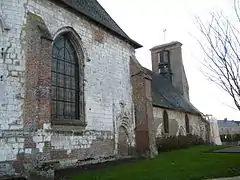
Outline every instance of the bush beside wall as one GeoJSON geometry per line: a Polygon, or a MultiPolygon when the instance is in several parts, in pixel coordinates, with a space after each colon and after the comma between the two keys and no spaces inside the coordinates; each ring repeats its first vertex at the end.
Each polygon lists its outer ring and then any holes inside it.
{"type": "Polygon", "coordinates": [[[205,144],[204,140],[200,137],[196,135],[192,135],[190,134],[186,136],[178,135],[180,136],[170,136],[158,137],[156,140],[156,147],[157,145],[158,152],[164,152],[173,150],[178,149],[187,148],[192,146],[205,144]]]}
{"type": "Polygon", "coordinates": [[[221,141],[224,142],[236,142],[240,141],[240,134],[223,134],[225,135],[220,135],[221,141]]]}

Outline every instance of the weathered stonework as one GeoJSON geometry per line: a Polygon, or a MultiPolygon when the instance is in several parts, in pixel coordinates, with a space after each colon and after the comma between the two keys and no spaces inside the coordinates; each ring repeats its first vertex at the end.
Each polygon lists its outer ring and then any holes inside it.
{"type": "Polygon", "coordinates": [[[136,57],[132,57],[130,61],[131,76],[131,80],[133,89],[133,100],[135,109],[136,133],[136,144],[137,152],[140,154],[147,154],[151,156],[156,156],[157,152],[155,144],[155,133],[153,121],[153,109],[152,100],[151,81],[151,77],[144,72],[141,66],[135,58],[136,57]]]}
{"type": "Polygon", "coordinates": [[[190,134],[198,135],[199,136],[203,138],[203,140],[208,141],[208,133],[207,135],[208,129],[208,124],[200,115],[196,115],[167,109],[163,108],[155,107],[153,109],[154,122],[155,126],[156,137],[160,137],[164,135],[165,135],[164,129],[163,118],[163,114],[164,110],[168,113],[169,127],[169,133],[166,135],[171,135],[176,136],[181,135],[185,135],[187,134],[186,129],[185,119],[185,115],[187,115],[189,120],[190,134]]]}
{"type": "Polygon", "coordinates": [[[0,57],[0,169],[0,176],[7,174],[12,175],[19,175],[40,174],[47,177],[52,177],[55,169],[63,168],[69,166],[77,166],[89,162],[100,161],[119,156],[119,147],[125,146],[128,150],[125,154],[129,154],[129,149],[135,146],[135,135],[134,131],[135,125],[133,114],[132,91],[130,79],[129,59],[134,53],[134,48],[130,45],[83,17],[67,10],[57,4],[47,0],[40,1],[36,0],[23,0],[18,2],[14,1],[1,1],[1,9],[2,17],[11,30],[6,30],[2,27],[0,43],[1,52],[0,57]],[[50,116],[51,100],[50,84],[51,80],[51,49],[52,41],[61,33],[66,32],[70,29],[80,37],[80,43],[83,54],[85,106],[85,123],[78,126],[66,126],[59,124],[52,124],[50,116]]]}

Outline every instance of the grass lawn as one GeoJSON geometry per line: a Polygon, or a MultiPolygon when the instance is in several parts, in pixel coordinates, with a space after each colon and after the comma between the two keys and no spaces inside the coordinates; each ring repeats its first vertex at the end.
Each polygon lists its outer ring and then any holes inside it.
{"type": "Polygon", "coordinates": [[[162,153],[157,157],[153,159],[148,159],[140,160],[136,162],[132,163],[127,163],[116,166],[106,168],[106,170],[102,170],[98,172],[89,172],[83,173],[72,179],[77,180],[135,180],[133,179],[142,180],[199,180],[208,178],[227,177],[240,175],[240,154],[213,153],[212,150],[219,148],[219,146],[197,146],[192,148],[180,150],[176,150],[171,152],[162,153]]]}

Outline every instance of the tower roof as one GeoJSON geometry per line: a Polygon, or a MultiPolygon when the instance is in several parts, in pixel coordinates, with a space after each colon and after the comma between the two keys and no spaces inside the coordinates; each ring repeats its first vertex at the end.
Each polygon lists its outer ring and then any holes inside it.
{"type": "Polygon", "coordinates": [[[150,49],[150,51],[158,49],[163,49],[178,45],[181,46],[182,46],[182,43],[181,43],[177,41],[174,41],[167,43],[155,46],[154,47],[150,49]]]}

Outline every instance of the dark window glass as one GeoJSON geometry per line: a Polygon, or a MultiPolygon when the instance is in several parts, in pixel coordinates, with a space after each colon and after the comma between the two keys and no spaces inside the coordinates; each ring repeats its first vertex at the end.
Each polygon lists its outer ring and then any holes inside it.
{"type": "Polygon", "coordinates": [[[187,114],[186,116],[185,114],[185,123],[186,129],[186,133],[190,133],[189,119],[187,114]]]}
{"type": "Polygon", "coordinates": [[[159,73],[163,74],[164,73],[169,73],[170,71],[170,55],[169,51],[165,50],[158,53],[159,71],[159,73]]]}
{"type": "Polygon", "coordinates": [[[80,115],[79,114],[79,75],[79,68],[77,56],[76,52],[72,44],[69,40],[67,36],[63,35],[57,37],[53,45],[52,71],[52,119],[79,119],[80,115]]]}
{"type": "Polygon", "coordinates": [[[165,133],[169,133],[169,124],[168,115],[166,111],[164,111],[163,114],[164,127],[164,131],[165,133]]]}
{"type": "Polygon", "coordinates": [[[157,55],[157,59],[159,64],[161,61],[161,52],[158,52],[157,55]]]}
{"type": "Polygon", "coordinates": [[[160,63],[169,63],[169,51],[163,50],[165,51],[161,51],[160,54],[160,63]]]}

